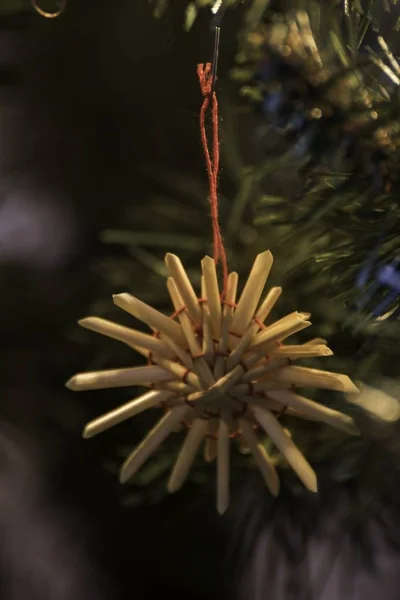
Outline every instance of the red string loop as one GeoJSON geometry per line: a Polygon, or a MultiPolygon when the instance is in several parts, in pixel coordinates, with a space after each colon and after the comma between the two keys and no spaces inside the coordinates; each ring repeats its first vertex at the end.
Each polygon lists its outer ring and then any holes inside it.
{"type": "Polygon", "coordinates": [[[227,260],[219,223],[218,198],[218,177],[220,153],[219,138],[219,130],[218,101],[215,92],[212,92],[212,63],[198,64],[197,70],[202,94],[204,98],[200,113],[200,127],[201,139],[206,162],[209,184],[209,200],[211,209],[211,213],[213,233],[213,255],[215,263],[221,262],[223,273],[223,288],[222,297],[225,296],[227,286],[228,272],[227,260]],[[211,100],[212,131],[212,158],[210,153],[206,130],[205,120],[207,112],[210,106],[211,100]]]}

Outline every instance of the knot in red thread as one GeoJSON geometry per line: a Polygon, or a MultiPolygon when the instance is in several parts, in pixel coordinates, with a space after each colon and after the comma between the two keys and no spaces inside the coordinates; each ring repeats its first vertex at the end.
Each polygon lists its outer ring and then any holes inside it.
{"type": "Polygon", "coordinates": [[[212,86],[212,66],[210,62],[205,64],[199,64],[197,67],[197,71],[199,79],[202,94],[205,98],[211,94],[212,86]]]}

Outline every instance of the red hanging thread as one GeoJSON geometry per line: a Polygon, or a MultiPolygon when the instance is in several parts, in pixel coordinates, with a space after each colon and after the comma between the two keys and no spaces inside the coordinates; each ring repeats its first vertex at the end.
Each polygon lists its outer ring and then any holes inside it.
{"type": "Polygon", "coordinates": [[[223,273],[223,288],[222,297],[224,297],[226,291],[228,275],[228,270],[226,254],[220,229],[218,210],[218,192],[217,188],[218,184],[219,158],[220,151],[219,144],[219,132],[218,103],[215,91],[212,91],[212,63],[198,64],[197,71],[201,89],[204,98],[200,113],[200,127],[201,137],[206,163],[209,182],[209,200],[211,209],[211,213],[213,233],[213,248],[214,260],[216,264],[221,261],[223,273]],[[210,99],[212,107],[212,159],[210,153],[205,124],[206,115],[210,105],[210,99]]]}

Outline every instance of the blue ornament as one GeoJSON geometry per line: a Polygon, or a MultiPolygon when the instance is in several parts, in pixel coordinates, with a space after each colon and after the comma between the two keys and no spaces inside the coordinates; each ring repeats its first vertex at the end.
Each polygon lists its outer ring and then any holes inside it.
{"type": "Polygon", "coordinates": [[[398,268],[400,264],[400,257],[396,257],[389,263],[378,265],[379,250],[384,240],[382,235],[378,244],[374,247],[362,269],[356,277],[356,285],[360,292],[360,294],[355,304],[358,311],[362,312],[367,310],[370,314],[376,318],[381,318],[393,308],[400,299],[400,269],[398,268]]]}
{"type": "Polygon", "coordinates": [[[263,104],[263,108],[266,113],[276,113],[282,104],[283,99],[283,95],[280,90],[270,94],[265,97],[263,104]]]}

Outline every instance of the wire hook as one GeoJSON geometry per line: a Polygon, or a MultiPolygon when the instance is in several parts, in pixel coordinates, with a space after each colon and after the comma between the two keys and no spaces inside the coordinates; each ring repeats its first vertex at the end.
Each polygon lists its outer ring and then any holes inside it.
{"type": "Polygon", "coordinates": [[[211,97],[213,96],[215,89],[217,73],[218,63],[219,52],[220,36],[220,26],[215,27],[214,36],[214,43],[212,60],[211,81],[211,89],[210,93],[211,97]]]}
{"type": "Polygon", "coordinates": [[[211,29],[214,30],[214,41],[212,57],[212,61],[211,82],[212,82],[210,96],[214,94],[216,82],[218,63],[219,54],[220,38],[220,33],[221,21],[228,7],[229,0],[215,0],[211,10],[214,16],[211,25],[211,29]]]}
{"type": "Polygon", "coordinates": [[[67,6],[68,0],[58,0],[58,8],[54,12],[50,12],[46,11],[40,7],[37,0],[31,0],[31,4],[35,11],[40,15],[45,18],[49,19],[53,19],[59,17],[65,10],[67,6]]]}

